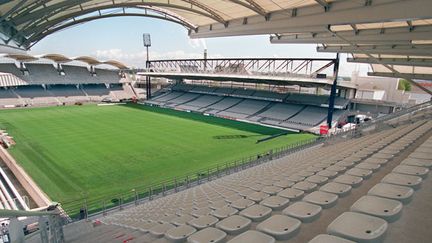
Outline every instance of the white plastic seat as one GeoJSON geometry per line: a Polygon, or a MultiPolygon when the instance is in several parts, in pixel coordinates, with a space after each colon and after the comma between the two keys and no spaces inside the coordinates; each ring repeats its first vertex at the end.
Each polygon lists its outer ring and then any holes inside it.
{"type": "Polygon", "coordinates": [[[325,169],[327,170],[323,170],[317,173],[317,175],[326,177],[331,179],[334,178],[338,175],[338,172],[329,170],[325,169]]]}
{"type": "Polygon", "coordinates": [[[290,201],[288,198],[286,198],[278,196],[273,196],[269,197],[260,202],[261,205],[271,208],[273,210],[280,210],[288,205],[290,201]]]}
{"type": "Polygon", "coordinates": [[[160,238],[164,236],[165,232],[166,232],[170,229],[174,228],[175,226],[171,224],[167,223],[162,223],[164,224],[158,224],[149,229],[149,233],[153,236],[157,238],[160,238]]]}
{"type": "Polygon", "coordinates": [[[409,203],[411,200],[414,193],[413,189],[409,187],[395,185],[384,183],[378,183],[368,191],[368,195],[376,196],[400,201],[405,204],[409,203]]]}
{"type": "Polygon", "coordinates": [[[283,188],[277,186],[273,186],[274,185],[270,186],[266,186],[262,189],[262,193],[263,192],[267,194],[272,195],[272,196],[277,194],[279,192],[283,190],[283,188]]]}
{"type": "Polygon", "coordinates": [[[305,181],[300,181],[302,182],[299,182],[292,186],[292,188],[304,191],[305,192],[310,192],[314,190],[317,186],[317,184],[305,181]]]}
{"type": "Polygon", "coordinates": [[[244,232],[248,230],[250,227],[252,221],[250,219],[237,215],[233,215],[221,221],[216,224],[216,227],[224,231],[228,234],[232,235],[236,235],[244,232]]]}
{"type": "Polygon", "coordinates": [[[346,171],[347,169],[348,168],[336,165],[331,165],[333,166],[329,166],[326,170],[334,171],[340,173],[346,171]]]}
{"type": "Polygon", "coordinates": [[[216,217],[210,216],[201,216],[201,217],[193,219],[192,220],[188,222],[188,224],[200,230],[200,229],[204,229],[204,228],[213,226],[214,225],[219,221],[216,217]]]}
{"type": "Polygon", "coordinates": [[[277,195],[281,197],[288,198],[288,199],[293,201],[298,200],[304,195],[304,191],[292,188],[288,188],[278,193],[277,195]]]}
{"type": "Polygon", "coordinates": [[[345,172],[345,174],[354,176],[361,177],[367,179],[365,178],[370,178],[373,172],[372,170],[368,170],[356,168],[352,168],[345,172]]]}
{"type": "Polygon", "coordinates": [[[432,160],[425,160],[412,158],[408,158],[401,162],[401,164],[406,165],[416,166],[425,167],[431,169],[432,167],[432,160]]]}
{"type": "Polygon", "coordinates": [[[238,211],[238,210],[229,206],[227,206],[216,210],[212,212],[212,215],[220,219],[226,218],[237,213],[238,211]]]}
{"type": "Polygon", "coordinates": [[[380,164],[376,164],[364,162],[360,163],[353,168],[356,168],[368,170],[372,170],[373,172],[377,171],[381,167],[380,164]]]}
{"type": "Polygon", "coordinates": [[[193,219],[194,219],[194,217],[187,214],[184,215],[180,216],[179,216],[171,220],[171,223],[178,226],[184,225],[189,221],[193,219]]]}
{"type": "Polygon", "coordinates": [[[275,186],[283,188],[287,188],[295,184],[295,182],[285,179],[286,180],[280,180],[274,183],[275,186]]]}
{"type": "Polygon", "coordinates": [[[266,207],[262,205],[256,204],[255,204],[243,210],[239,213],[240,215],[248,218],[255,222],[258,222],[270,217],[272,211],[271,208],[266,207]]]}
{"type": "Polygon", "coordinates": [[[317,205],[305,202],[296,202],[294,203],[283,210],[283,214],[297,218],[303,222],[307,223],[313,221],[319,217],[322,210],[322,207],[317,205]]]}
{"type": "Polygon", "coordinates": [[[303,198],[303,201],[319,205],[320,206],[323,208],[330,208],[334,206],[337,203],[338,197],[336,194],[334,194],[326,192],[319,191],[315,191],[307,195],[303,198]]]}
{"type": "Polygon", "coordinates": [[[197,231],[196,229],[188,225],[182,225],[177,227],[169,229],[165,234],[165,238],[166,238],[171,242],[182,242],[186,241],[187,237],[188,237],[197,231]]]}
{"type": "Polygon", "coordinates": [[[315,236],[313,239],[308,242],[309,243],[354,243],[356,242],[352,241],[346,239],[331,235],[323,234],[322,234],[315,236]]]}
{"type": "Polygon", "coordinates": [[[231,207],[241,210],[246,208],[254,204],[254,201],[248,199],[242,198],[243,199],[239,199],[231,203],[231,207]]]}
{"type": "Polygon", "coordinates": [[[227,235],[224,231],[212,227],[208,227],[193,234],[188,237],[187,240],[190,243],[215,243],[224,242],[225,239],[227,235]]]}
{"type": "Polygon", "coordinates": [[[334,182],[345,184],[349,185],[353,187],[357,187],[362,183],[363,179],[363,178],[355,176],[347,175],[340,175],[334,179],[334,182]]]}
{"type": "Polygon", "coordinates": [[[359,199],[351,206],[350,210],[354,212],[362,213],[381,218],[385,220],[390,223],[396,221],[401,216],[403,206],[401,202],[395,200],[389,199],[373,196],[364,196],[359,199]]]}
{"type": "Polygon", "coordinates": [[[323,176],[318,175],[315,175],[311,176],[305,179],[305,181],[313,183],[320,185],[321,185],[327,182],[328,180],[328,178],[323,176]]]}
{"type": "Polygon", "coordinates": [[[321,187],[319,190],[320,191],[336,194],[340,197],[343,197],[349,194],[352,188],[350,185],[343,184],[335,182],[329,182],[321,187]]]}
{"type": "Polygon", "coordinates": [[[415,176],[406,175],[395,173],[389,173],[389,174],[385,176],[382,180],[382,182],[392,184],[403,186],[407,186],[412,188],[415,190],[419,189],[422,181],[421,177],[415,176]]]}
{"type": "Polygon", "coordinates": [[[287,240],[293,237],[300,229],[301,221],[297,219],[288,216],[282,215],[274,215],[256,226],[258,230],[263,232],[272,236],[278,240],[287,240]]]}
{"type": "Polygon", "coordinates": [[[382,242],[385,233],[388,227],[388,223],[384,220],[380,218],[358,213],[350,212],[345,212],[339,216],[329,225],[327,229],[327,233],[341,237],[360,243],[377,243],[382,242]]]}
{"type": "Polygon", "coordinates": [[[426,178],[429,171],[429,169],[422,167],[406,165],[398,165],[400,166],[396,166],[393,170],[394,173],[404,174],[409,175],[418,176],[424,179],[425,178],[426,178]]]}
{"type": "Polygon", "coordinates": [[[269,197],[269,194],[262,192],[254,192],[250,194],[246,197],[249,199],[255,202],[259,202],[268,197],[269,197]]]}
{"type": "Polygon", "coordinates": [[[249,230],[235,237],[227,242],[228,243],[275,243],[275,239],[272,237],[264,233],[257,231],[253,230],[249,230]]]}

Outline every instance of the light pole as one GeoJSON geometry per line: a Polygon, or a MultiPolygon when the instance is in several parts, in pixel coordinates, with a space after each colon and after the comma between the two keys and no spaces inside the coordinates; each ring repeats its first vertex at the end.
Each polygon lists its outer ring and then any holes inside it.
{"type": "MultiPolygon", "coordinates": [[[[146,48],[146,67],[148,73],[150,68],[149,55],[149,48],[151,45],[151,38],[149,33],[144,33],[143,36],[143,43],[146,48]]],[[[150,76],[147,75],[146,78],[146,89],[147,99],[148,101],[151,97],[151,85],[150,76]]]]}

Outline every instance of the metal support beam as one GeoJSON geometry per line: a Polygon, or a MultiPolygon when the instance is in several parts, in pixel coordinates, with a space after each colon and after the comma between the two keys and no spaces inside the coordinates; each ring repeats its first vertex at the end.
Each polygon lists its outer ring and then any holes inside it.
{"type": "MultiPolygon", "coordinates": [[[[432,26],[418,26],[411,31],[406,27],[367,29],[357,30],[357,32],[349,31],[335,31],[338,35],[342,36],[346,39],[357,44],[411,44],[412,40],[432,40],[432,26]]],[[[334,44],[345,44],[345,42],[333,34],[326,32],[320,32],[311,34],[309,33],[280,35],[278,37],[272,36],[270,38],[270,42],[274,44],[288,43],[309,44],[319,43],[334,44]]]]}
{"type": "Polygon", "coordinates": [[[390,65],[398,65],[411,66],[432,67],[432,58],[379,58],[375,59],[371,58],[360,58],[356,57],[354,58],[347,58],[347,62],[359,63],[378,64],[382,63],[390,65]]]}
{"type": "Polygon", "coordinates": [[[337,52],[342,53],[358,53],[363,54],[361,53],[380,54],[396,55],[419,56],[432,56],[432,45],[428,44],[416,45],[365,45],[359,46],[354,44],[350,46],[323,46],[317,47],[317,52],[329,52],[333,53],[337,52]]]}
{"type": "Polygon", "coordinates": [[[370,5],[366,6],[363,1],[336,1],[332,2],[330,10],[326,12],[322,10],[322,5],[314,5],[291,9],[271,12],[271,19],[267,21],[263,20],[261,16],[254,16],[248,18],[247,24],[244,24],[243,18],[231,20],[228,27],[221,24],[216,24],[200,26],[196,33],[189,33],[192,38],[218,37],[227,36],[252,35],[282,33],[308,32],[312,29],[323,31],[329,25],[344,25],[348,23],[353,24],[393,21],[403,19],[425,19],[431,17],[432,1],[428,0],[373,0],[370,5]]]}
{"type": "MultiPolygon", "coordinates": [[[[428,74],[410,73],[401,73],[383,72],[368,72],[368,75],[373,76],[387,77],[398,78],[411,79],[428,80],[432,81],[432,74],[428,74]]],[[[431,91],[428,93],[432,95],[431,91]]]]}
{"type": "Polygon", "coordinates": [[[333,118],[334,106],[336,95],[337,82],[338,78],[339,64],[339,53],[337,53],[336,59],[334,65],[334,78],[333,83],[331,89],[329,100],[328,114],[327,117],[327,124],[329,129],[332,128],[332,122],[333,118]]]}

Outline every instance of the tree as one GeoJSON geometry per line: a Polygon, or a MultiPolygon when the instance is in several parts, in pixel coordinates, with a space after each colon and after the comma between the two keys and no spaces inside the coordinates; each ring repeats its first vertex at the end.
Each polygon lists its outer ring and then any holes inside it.
{"type": "Polygon", "coordinates": [[[411,83],[410,84],[407,80],[403,79],[400,79],[398,85],[398,90],[409,91],[411,91],[412,88],[411,83]]]}

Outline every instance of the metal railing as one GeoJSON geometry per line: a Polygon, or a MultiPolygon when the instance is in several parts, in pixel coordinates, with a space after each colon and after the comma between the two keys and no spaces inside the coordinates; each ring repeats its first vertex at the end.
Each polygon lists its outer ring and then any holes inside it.
{"type": "Polygon", "coordinates": [[[105,215],[109,212],[120,210],[132,206],[177,192],[181,191],[200,184],[209,181],[240,171],[301,150],[320,144],[322,139],[316,138],[305,140],[285,146],[275,148],[266,152],[257,154],[233,161],[223,163],[177,177],[138,187],[132,188],[127,192],[115,195],[110,195],[105,197],[91,198],[87,195],[83,194],[81,198],[75,200],[63,202],[62,207],[68,214],[71,221],[86,219],[95,216],[105,215]]]}
{"type": "Polygon", "coordinates": [[[0,210],[0,218],[4,218],[3,222],[9,221],[9,223],[3,223],[0,234],[3,242],[23,243],[33,238],[38,236],[41,238],[36,242],[49,243],[64,243],[65,241],[63,231],[63,225],[66,223],[61,215],[62,214],[55,203],[42,211],[5,210],[5,209],[0,210]]]}

